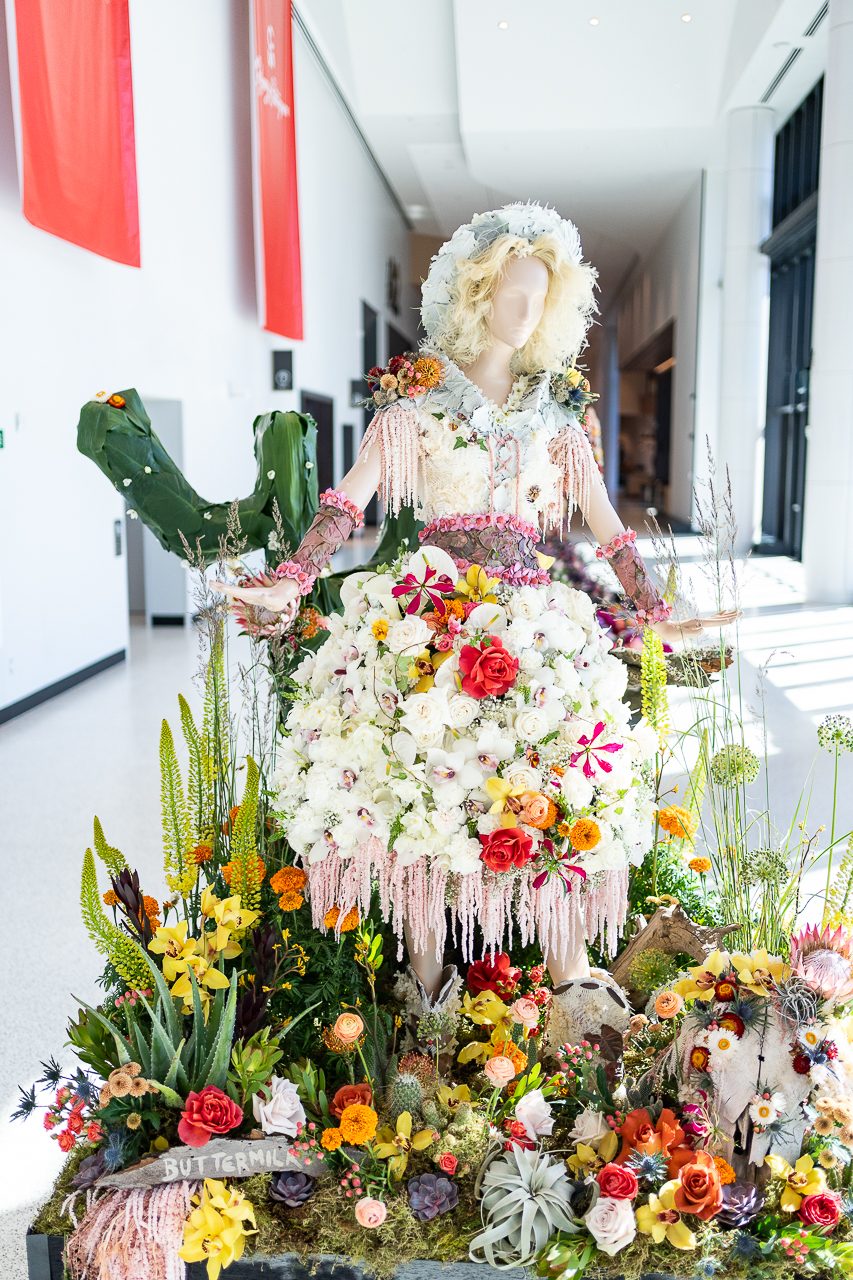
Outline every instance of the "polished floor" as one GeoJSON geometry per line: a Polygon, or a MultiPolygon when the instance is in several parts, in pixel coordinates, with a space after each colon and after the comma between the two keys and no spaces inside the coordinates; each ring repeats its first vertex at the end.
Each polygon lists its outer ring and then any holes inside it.
{"type": "MultiPolygon", "coordinates": [[[[23,1235],[34,1204],[46,1193],[62,1156],[36,1120],[11,1126],[4,1122],[14,1105],[17,1083],[31,1081],[49,1054],[71,1061],[63,1047],[65,1023],[74,1006],[72,995],[88,1000],[95,996],[99,963],[81,924],[78,907],[81,856],[91,838],[92,816],[98,813],[108,837],[138,869],[149,893],[160,888],[158,742],[162,718],[176,718],[178,690],[197,700],[198,648],[192,631],[133,627],[129,660],[0,728],[0,774],[4,799],[2,959],[0,974],[2,1045],[0,1060],[0,1252],[4,1280],[17,1280],[25,1274],[23,1235]]],[[[792,800],[812,776],[810,821],[822,821],[831,800],[831,773],[826,755],[818,756],[815,726],[828,711],[853,712],[853,608],[803,606],[799,567],[786,560],[754,560],[740,570],[743,615],[737,637],[742,657],[742,701],[747,716],[755,719],[762,684],[767,717],[770,797],[780,825],[789,821],[792,800]]],[[[709,592],[702,576],[698,543],[689,537],[679,539],[679,553],[700,602],[709,592]]],[[[853,788],[848,778],[843,788],[841,830],[853,826],[853,788]]]]}

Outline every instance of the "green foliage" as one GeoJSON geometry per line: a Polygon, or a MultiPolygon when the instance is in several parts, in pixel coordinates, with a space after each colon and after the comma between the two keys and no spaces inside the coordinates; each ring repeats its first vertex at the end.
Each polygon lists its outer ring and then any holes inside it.
{"type": "Polygon", "coordinates": [[[172,732],[165,718],[162,723],[160,743],[161,797],[163,831],[164,878],[172,891],[186,897],[194,885],[198,870],[188,857],[192,845],[190,823],[181,775],[172,732]]]}
{"type": "Polygon", "coordinates": [[[698,830],[708,779],[708,748],[709,734],[706,727],[700,735],[699,744],[699,752],[696,762],[691,771],[684,791],[684,806],[692,816],[698,830]]]}
{"type": "Polygon", "coordinates": [[[248,755],[246,766],[246,780],[244,792],[234,824],[231,845],[231,860],[234,868],[231,884],[240,893],[242,906],[250,910],[257,910],[260,906],[261,884],[258,868],[257,834],[260,776],[258,765],[252,757],[248,755]]]}
{"type": "Polygon", "coordinates": [[[106,867],[111,878],[119,875],[121,871],[127,868],[126,860],[119,850],[107,844],[99,817],[95,816],[94,821],[94,851],[106,867]]]}
{"type": "Polygon", "coordinates": [[[205,743],[195,723],[189,704],[183,695],[179,693],[178,698],[181,727],[188,752],[187,793],[187,803],[193,844],[211,843],[213,836],[213,825],[215,817],[215,800],[212,771],[208,766],[209,759],[205,743]]]}
{"type": "Polygon", "coordinates": [[[145,954],[137,944],[108,918],[105,912],[98,886],[94,856],[91,849],[86,849],[82,866],[80,903],[82,920],[96,949],[107,959],[127,986],[136,988],[146,986],[148,973],[145,954]]]}
{"type": "Polygon", "coordinates": [[[120,1064],[115,1042],[110,1032],[97,1020],[81,1008],[76,1019],[69,1022],[67,1029],[68,1041],[82,1062],[91,1067],[104,1079],[120,1064]]]}
{"type": "Polygon", "coordinates": [[[290,1079],[296,1086],[304,1106],[309,1117],[314,1117],[317,1121],[328,1125],[331,1120],[324,1072],[308,1059],[301,1059],[291,1063],[279,1073],[284,1077],[290,1079]]]}
{"type": "Polygon", "coordinates": [[[274,1069],[282,1057],[282,1052],[275,1041],[270,1042],[271,1027],[266,1026],[248,1040],[233,1047],[231,1055],[231,1068],[228,1074],[229,1091],[233,1091],[238,1102],[245,1108],[249,1100],[271,1077],[274,1069]]]}
{"type": "Polygon", "coordinates": [[[205,676],[203,716],[201,738],[204,754],[204,787],[208,796],[212,797],[211,814],[215,819],[218,797],[220,814],[224,818],[229,807],[224,792],[227,783],[231,753],[230,748],[230,720],[228,684],[225,666],[223,630],[219,628],[213,636],[205,676]]]}

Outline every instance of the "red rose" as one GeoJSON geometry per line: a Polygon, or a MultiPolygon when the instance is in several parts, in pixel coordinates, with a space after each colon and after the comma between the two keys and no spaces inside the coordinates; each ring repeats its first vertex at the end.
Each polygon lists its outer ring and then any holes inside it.
{"type": "Polygon", "coordinates": [[[75,1146],[76,1140],[75,1134],[70,1129],[66,1129],[58,1134],[57,1139],[60,1149],[64,1152],[68,1152],[75,1146]]]}
{"type": "Polygon", "coordinates": [[[370,1084],[347,1084],[337,1090],[328,1108],[332,1116],[340,1119],[345,1108],[351,1105],[357,1105],[372,1106],[372,1090],[370,1084]]]}
{"type": "Polygon", "coordinates": [[[832,1229],[837,1225],[840,1217],[840,1201],[838,1195],[832,1192],[824,1192],[805,1196],[802,1200],[798,1211],[801,1221],[808,1226],[814,1226],[832,1229]]]}
{"type": "Polygon", "coordinates": [[[458,1164],[458,1158],[450,1152],[443,1152],[440,1156],[437,1162],[440,1169],[445,1173],[451,1176],[455,1174],[458,1164]]]}
{"type": "Polygon", "coordinates": [[[525,1126],[522,1122],[507,1119],[503,1124],[509,1140],[503,1145],[507,1151],[514,1146],[518,1146],[526,1150],[534,1148],[536,1144],[530,1137],[525,1126]]]}
{"type": "Polygon", "coordinates": [[[462,647],[459,657],[459,668],[462,675],[462,690],[467,694],[478,699],[505,694],[515,682],[519,667],[518,660],[506,651],[498,638],[491,636],[479,646],[467,645],[462,647]]]}
{"type": "Polygon", "coordinates": [[[201,1148],[207,1142],[212,1134],[224,1134],[243,1123],[243,1110],[218,1087],[211,1085],[206,1087],[200,1092],[191,1092],[187,1097],[178,1127],[178,1136],[185,1145],[201,1148]]]}
{"type": "Polygon", "coordinates": [[[497,873],[509,871],[513,867],[522,868],[534,858],[532,837],[518,828],[511,827],[498,829],[488,834],[479,836],[482,847],[480,857],[487,868],[497,873]]]}
{"type": "Polygon", "coordinates": [[[509,954],[502,952],[473,963],[469,966],[466,979],[466,984],[471,992],[476,995],[484,991],[491,991],[502,997],[513,994],[521,977],[521,970],[512,966],[509,954]]]}
{"type": "Polygon", "coordinates": [[[793,1057],[792,1064],[793,1069],[797,1074],[804,1075],[809,1074],[812,1064],[810,1058],[804,1053],[798,1053],[793,1057]]]}
{"type": "Polygon", "coordinates": [[[636,1174],[631,1169],[608,1162],[597,1174],[597,1179],[602,1196],[609,1197],[619,1200],[627,1200],[632,1199],[638,1194],[639,1184],[636,1174]]]}

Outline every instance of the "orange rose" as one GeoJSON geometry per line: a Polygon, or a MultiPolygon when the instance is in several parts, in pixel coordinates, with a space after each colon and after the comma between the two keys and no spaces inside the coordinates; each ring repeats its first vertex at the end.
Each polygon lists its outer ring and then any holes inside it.
{"type": "Polygon", "coordinates": [[[346,1012],[339,1015],[335,1022],[333,1029],[334,1033],[341,1042],[346,1045],[355,1044],[364,1033],[364,1024],[362,1018],[355,1012],[346,1012]]]}
{"type": "Polygon", "coordinates": [[[365,1106],[370,1106],[373,1100],[371,1086],[366,1083],[361,1084],[350,1084],[342,1086],[335,1093],[329,1105],[330,1114],[339,1119],[347,1107],[358,1104],[365,1106]]]}
{"type": "Polygon", "coordinates": [[[679,1212],[692,1215],[706,1221],[714,1217],[718,1212],[722,1204],[722,1190],[720,1178],[714,1159],[708,1152],[700,1150],[694,1153],[693,1158],[682,1167],[679,1176],[679,1184],[674,1193],[674,1206],[679,1212]]]}
{"type": "Polygon", "coordinates": [[[694,1154],[691,1148],[685,1144],[685,1133],[671,1109],[664,1108],[657,1121],[653,1122],[647,1108],[631,1111],[621,1126],[622,1148],[615,1162],[620,1164],[625,1162],[635,1151],[645,1155],[661,1153],[668,1158],[670,1175],[679,1167],[685,1157],[689,1158],[694,1154]]]}
{"type": "Polygon", "coordinates": [[[554,802],[541,793],[528,791],[521,794],[518,798],[519,805],[518,816],[522,822],[537,829],[544,830],[553,825],[557,815],[557,810],[554,802]]]}
{"type": "Polygon", "coordinates": [[[676,1016],[683,1008],[684,1000],[677,992],[667,990],[659,993],[655,1001],[655,1012],[660,1019],[670,1019],[676,1016]]]}

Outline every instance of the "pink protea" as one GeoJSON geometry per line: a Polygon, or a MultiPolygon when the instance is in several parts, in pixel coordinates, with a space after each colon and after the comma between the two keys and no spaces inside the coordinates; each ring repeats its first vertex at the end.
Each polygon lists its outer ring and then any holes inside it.
{"type": "Polygon", "coordinates": [[[841,927],[808,925],[791,938],[791,964],[794,971],[815,991],[824,998],[840,1003],[853,997],[853,935],[841,927]]]}

